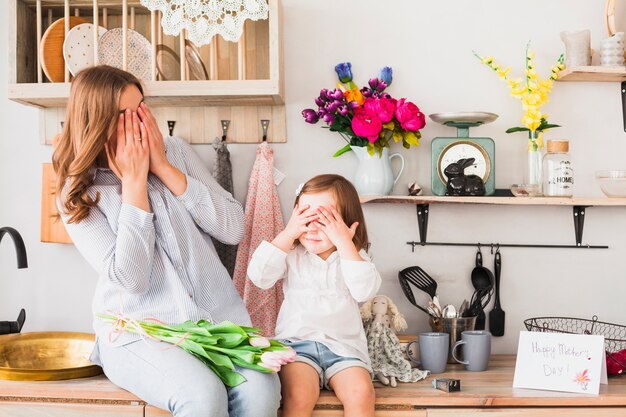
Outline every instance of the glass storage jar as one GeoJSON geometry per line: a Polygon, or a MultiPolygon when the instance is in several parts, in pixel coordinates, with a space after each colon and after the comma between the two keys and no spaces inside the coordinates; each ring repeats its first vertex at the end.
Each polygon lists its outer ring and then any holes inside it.
{"type": "Polygon", "coordinates": [[[573,184],[574,184],[572,163],[569,154],[569,142],[566,140],[549,140],[547,143],[547,152],[543,159],[543,195],[549,197],[573,197],[573,184]]]}

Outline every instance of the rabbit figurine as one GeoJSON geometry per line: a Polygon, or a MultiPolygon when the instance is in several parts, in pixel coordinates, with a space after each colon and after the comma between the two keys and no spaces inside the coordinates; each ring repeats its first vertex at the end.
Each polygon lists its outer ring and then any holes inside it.
{"type": "Polygon", "coordinates": [[[465,159],[460,159],[456,162],[450,163],[444,170],[445,175],[447,176],[446,193],[447,196],[481,196],[485,195],[485,186],[482,178],[476,175],[465,175],[464,170],[475,162],[475,158],[469,158],[465,159]]]}

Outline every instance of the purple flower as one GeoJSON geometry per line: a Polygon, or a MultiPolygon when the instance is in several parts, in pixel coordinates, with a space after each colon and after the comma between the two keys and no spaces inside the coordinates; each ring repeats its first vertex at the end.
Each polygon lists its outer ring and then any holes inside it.
{"type": "Polygon", "coordinates": [[[378,78],[371,78],[368,82],[369,86],[374,90],[380,92],[381,92],[387,88],[387,84],[382,80],[378,78]]]}
{"type": "Polygon", "coordinates": [[[372,97],[373,93],[373,90],[367,87],[363,87],[360,91],[364,98],[368,98],[372,97]]]}
{"type": "Polygon", "coordinates": [[[338,101],[333,101],[333,102],[329,104],[327,108],[326,108],[329,113],[333,113],[334,114],[341,103],[336,102],[338,101]]]}
{"type": "Polygon", "coordinates": [[[347,115],[349,110],[347,105],[346,104],[342,104],[338,109],[339,114],[343,116],[345,116],[347,115]]]}
{"type": "Polygon", "coordinates": [[[305,109],[302,111],[302,115],[307,123],[314,124],[318,122],[319,121],[319,117],[317,113],[312,109],[305,109]]]}
{"type": "Polygon", "coordinates": [[[339,89],[338,88],[331,91],[328,94],[329,98],[336,100],[344,101],[344,96],[343,92],[339,89]]]}
{"type": "Polygon", "coordinates": [[[383,67],[380,71],[379,75],[379,79],[385,82],[387,86],[390,86],[392,82],[393,75],[393,71],[391,67],[383,67]]]}
{"type": "Polygon", "coordinates": [[[339,80],[343,83],[347,83],[351,81],[352,81],[351,63],[350,62],[346,62],[344,63],[340,63],[335,66],[335,70],[337,73],[339,80]]]}
{"type": "Polygon", "coordinates": [[[320,97],[318,97],[315,99],[315,103],[318,107],[322,107],[325,106],[326,102],[325,100],[320,97]]]}
{"type": "Polygon", "coordinates": [[[324,122],[325,122],[330,125],[331,124],[333,123],[334,119],[334,113],[327,112],[323,117],[324,122]]]}
{"type": "Polygon", "coordinates": [[[352,101],[348,103],[348,107],[350,110],[354,110],[360,106],[357,101],[352,101]]]}

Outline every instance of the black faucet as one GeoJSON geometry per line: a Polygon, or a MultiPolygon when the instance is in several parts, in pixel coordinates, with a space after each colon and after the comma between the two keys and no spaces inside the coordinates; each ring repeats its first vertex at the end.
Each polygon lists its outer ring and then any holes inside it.
{"type": "MultiPolygon", "coordinates": [[[[14,243],[17,259],[17,265],[18,269],[28,268],[27,256],[25,246],[22,237],[16,229],[9,227],[0,227],[0,243],[7,232],[11,237],[14,243]]],[[[11,333],[19,333],[21,330],[25,320],[25,310],[22,308],[16,321],[0,321],[0,335],[11,333]]]]}

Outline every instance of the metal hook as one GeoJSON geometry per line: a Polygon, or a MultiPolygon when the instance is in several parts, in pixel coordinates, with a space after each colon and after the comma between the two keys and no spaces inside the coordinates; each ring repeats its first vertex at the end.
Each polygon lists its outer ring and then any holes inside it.
{"type": "Polygon", "coordinates": [[[62,128],[63,130],[64,125],[64,121],[60,121],[61,130],[62,128]]]}
{"type": "Polygon", "coordinates": [[[493,249],[494,249],[494,245],[492,242],[490,245],[490,254],[492,255],[494,254],[493,249]]]}
{"type": "Polygon", "coordinates": [[[496,243],[496,254],[500,253],[500,247],[499,243],[496,243]]]}
{"type": "Polygon", "coordinates": [[[222,133],[222,141],[226,141],[228,128],[229,128],[230,120],[221,120],[222,133]]]}
{"type": "Polygon", "coordinates": [[[175,124],[176,124],[176,121],[170,120],[167,121],[167,122],[169,134],[171,136],[173,136],[175,124]]]}
{"type": "Polygon", "coordinates": [[[270,120],[266,119],[262,119],[261,122],[263,133],[263,138],[262,136],[263,142],[265,142],[267,141],[268,126],[269,127],[270,120]]]}

